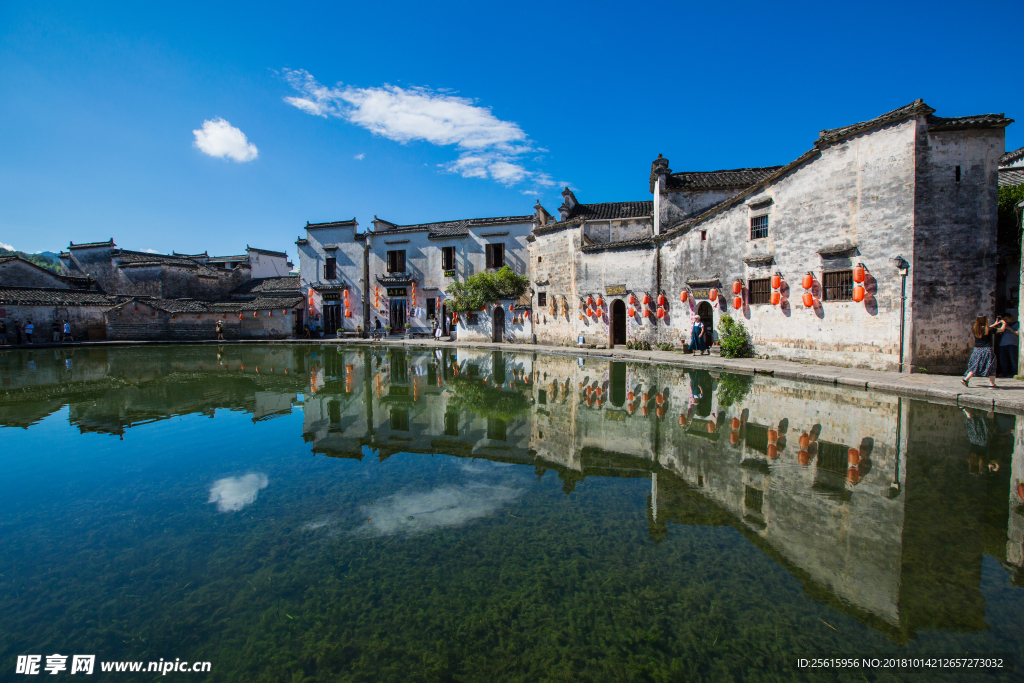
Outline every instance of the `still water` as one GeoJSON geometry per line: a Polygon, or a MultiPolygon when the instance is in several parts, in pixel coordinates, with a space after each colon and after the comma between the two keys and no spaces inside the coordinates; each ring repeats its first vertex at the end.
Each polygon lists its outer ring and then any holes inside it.
{"type": "Polygon", "coordinates": [[[1020,680],[1011,671],[814,671],[797,667],[798,657],[999,655],[1024,667],[1024,485],[1024,437],[1013,417],[828,386],[558,355],[308,346],[209,345],[0,352],[0,680],[33,680],[15,672],[19,655],[94,654],[100,680],[169,680],[153,673],[101,673],[99,661],[209,661],[210,673],[169,673],[170,679],[216,681],[531,681],[1020,680]]]}

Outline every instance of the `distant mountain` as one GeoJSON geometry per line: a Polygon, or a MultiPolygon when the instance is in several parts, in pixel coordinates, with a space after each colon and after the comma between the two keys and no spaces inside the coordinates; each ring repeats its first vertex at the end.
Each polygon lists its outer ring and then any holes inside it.
{"type": "Polygon", "coordinates": [[[61,269],[58,254],[51,252],[43,252],[39,254],[30,254],[20,251],[13,251],[0,248],[0,257],[9,256],[16,256],[31,262],[37,265],[55,272],[59,273],[61,269]]]}

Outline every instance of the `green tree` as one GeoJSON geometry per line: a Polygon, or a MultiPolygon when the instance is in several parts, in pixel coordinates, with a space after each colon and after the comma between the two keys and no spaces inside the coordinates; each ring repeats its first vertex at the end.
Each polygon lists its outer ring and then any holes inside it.
{"type": "Polygon", "coordinates": [[[754,356],[753,344],[749,333],[741,321],[735,321],[731,316],[723,315],[720,320],[719,325],[721,356],[727,358],[745,358],[754,356]]]}
{"type": "Polygon", "coordinates": [[[452,309],[460,313],[477,310],[500,299],[514,299],[523,295],[529,288],[529,280],[526,276],[518,275],[507,265],[494,272],[480,272],[470,277],[464,282],[453,282],[446,290],[446,294],[453,299],[452,309]]]}

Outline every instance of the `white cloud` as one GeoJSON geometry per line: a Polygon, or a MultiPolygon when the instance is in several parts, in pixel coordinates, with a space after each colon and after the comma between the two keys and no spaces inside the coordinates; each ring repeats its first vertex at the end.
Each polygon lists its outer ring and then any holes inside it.
{"type": "Polygon", "coordinates": [[[258,150],[256,146],[248,141],[244,133],[222,118],[216,118],[212,120],[205,120],[201,129],[193,130],[195,138],[194,146],[207,155],[222,158],[229,158],[237,162],[248,162],[258,157],[258,150]]]}
{"type": "Polygon", "coordinates": [[[532,182],[544,186],[548,177],[544,174],[529,170],[519,160],[520,155],[535,151],[527,135],[517,123],[498,119],[488,107],[481,106],[471,99],[423,87],[404,88],[391,85],[363,88],[339,84],[334,87],[323,86],[307,71],[285,69],[282,75],[299,95],[284,98],[285,102],[309,114],[324,117],[336,117],[369,130],[375,134],[403,144],[415,141],[422,141],[439,146],[454,146],[461,151],[459,159],[438,166],[447,171],[469,178],[489,178],[507,186],[523,182],[532,182]]]}
{"type": "Polygon", "coordinates": [[[365,153],[360,153],[356,155],[355,154],[354,159],[359,160],[363,160],[365,156],[365,153]]]}
{"type": "Polygon", "coordinates": [[[4,243],[0,242],[0,247],[9,251],[16,251],[14,247],[11,245],[4,243]]]}
{"type": "Polygon", "coordinates": [[[150,248],[148,248],[143,250],[146,253],[158,253],[157,250],[150,248]]]}
{"type": "Polygon", "coordinates": [[[223,513],[239,511],[256,500],[259,491],[268,486],[268,478],[263,473],[251,473],[240,477],[230,477],[221,479],[214,482],[210,489],[208,503],[216,503],[218,511],[223,513]]]}
{"type": "Polygon", "coordinates": [[[377,536],[394,535],[413,535],[427,532],[444,527],[455,527],[488,515],[519,497],[524,490],[503,485],[468,484],[460,486],[446,485],[426,492],[414,493],[400,493],[380,499],[372,506],[366,506],[361,509],[368,519],[357,529],[357,533],[377,536]]]}

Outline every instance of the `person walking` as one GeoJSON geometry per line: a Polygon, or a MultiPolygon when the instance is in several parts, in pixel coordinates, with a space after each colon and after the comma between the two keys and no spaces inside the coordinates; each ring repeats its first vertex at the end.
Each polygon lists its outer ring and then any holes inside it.
{"type": "Polygon", "coordinates": [[[70,323],[65,319],[63,323],[63,329],[62,342],[72,342],[74,341],[72,336],[70,323]]]}
{"type": "Polygon", "coordinates": [[[698,351],[703,355],[706,348],[703,322],[699,316],[695,315],[691,317],[692,327],[692,331],[690,343],[691,352],[696,355],[698,351]]]}
{"type": "Polygon", "coordinates": [[[1020,324],[1010,312],[997,319],[995,331],[1000,334],[998,344],[996,348],[998,369],[998,377],[1011,378],[1017,374],[1018,368],[1019,336],[1020,324]]]}
{"type": "Polygon", "coordinates": [[[217,340],[224,340],[224,320],[217,320],[216,325],[217,340]]]}
{"type": "Polygon", "coordinates": [[[994,328],[988,324],[988,316],[981,316],[976,318],[972,328],[972,332],[974,339],[974,348],[969,360],[968,370],[961,381],[964,386],[968,388],[970,378],[974,376],[987,377],[992,388],[997,388],[995,382],[996,364],[993,347],[994,328]]]}
{"type": "Polygon", "coordinates": [[[31,320],[28,320],[24,328],[24,332],[26,341],[26,344],[31,345],[33,344],[32,339],[32,335],[34,331],[34,325],[31,320]]]}
{"type": "Polygon", "coordinates": [[[378,342],[381,338],[381,329],[382,325],[379,317],[376,317],[374,324],[374,340],[378,342]]]}

